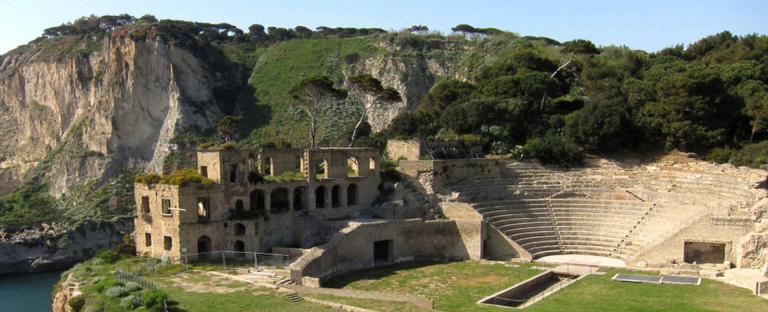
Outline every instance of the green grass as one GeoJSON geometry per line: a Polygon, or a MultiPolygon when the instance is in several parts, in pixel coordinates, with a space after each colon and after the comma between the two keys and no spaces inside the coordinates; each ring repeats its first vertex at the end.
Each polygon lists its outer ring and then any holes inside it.
{"type": "MultiPolygon", "coordinates": [[[[606,275],[591,275],[543,300],[526,309],[530,311],[572,311],[768,311],[768,301],[752,295],[750,291],[712,280],[704,280],[702,286],[637,284],[616,282],[611,280],[618,270],[608,270],[606,275]]],[[[430,264],[424,263],[414,263],[375,268],[344,276],[329,282],[328,287],[357,289],[361,290],[398,292],[425,296],[435,301],[435,309],[445,311],[511,311],[507,308],[486,306],[481,306],[474,303],[482,297],[521,281],[530,274],[519,274],[526,271],[537,272],[541,271],[528,270],[531,264],[525,264],[516,269],[497,264],[482,264],[476,261],[459,262],[430,264]],[[470,299],[467,294],[470,290],[478,295],[470,299]],[[504,280],[500,286],[495,282],[499,280],[504,280]]]]}
{"type": "Polygon", "coordinates": [[[290,108],[292,101],[287,91],[304,77],[314,75],[326,75],[339,82],[343,77],[341,70],[344,61],[343,56],[357,52],[363,59],[375,53],[379,49],[374,46],[375,38],[355,38],[346,39],[294,40],[280,43],[261,54],[261,58],[254,70],[251,77],[252,94],[244,94],[239,101],[251,110],[244,128],[249,132],[247,138],[241,141],[242,146],[254,146],[280,138],[298,145],[307,144],[308,125],[302,112],[290,108]]]}

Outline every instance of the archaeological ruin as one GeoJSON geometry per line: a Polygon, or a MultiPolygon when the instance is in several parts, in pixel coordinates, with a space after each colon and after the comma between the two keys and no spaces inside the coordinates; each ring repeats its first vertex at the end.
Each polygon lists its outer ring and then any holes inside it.
{"type": "Polygon", "coordinates": [[[707,277],[722,276],[732,269],[749,270],[760,277],[768,273],[768,222],[763,221],[767,204],[766,171],[702,162],[677,153],[647,161],[590,159],[585,167],[566,169],[504,159],[480,158],[417,160],[424,153],[420,144],[405,144],[401,141],[391,145],[387,155],[413,155],[401,158],[397,167],[401,181],[385,181],[380,178],[381,157],[379,150],[358,148],[264,149],[253,155],[238,149],[199,149],[198,171],[216,182],[213,187],[136,184],[136,240],[138,253],[154,256],[183,256],[215,251],[287,252],[295,255],[290,264],[290,278],[294,283],[318,288],[329,278],[378,265],[426,259],[482,259],[557,262],[560,255],[592,256],[598,266],[625,267],[707,277]],[[295,172],[302,178],[291,182],[274,180],[286,172],[295,172]],[[248,181],[252,171],[265,178],[261,182],[248,181]]]}

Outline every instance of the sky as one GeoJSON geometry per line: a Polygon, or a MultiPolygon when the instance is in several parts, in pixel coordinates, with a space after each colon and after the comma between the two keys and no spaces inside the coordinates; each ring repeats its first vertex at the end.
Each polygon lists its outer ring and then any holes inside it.
{"type": "Polygon", "coordinates": [[[291,28],[300,25],[314,29],[318,26],[339,27],[364,27],[397,30],[414,25],[426,25],[432,30],[450,32],[451,27],[463,23],[482,28],[491,27],[526,35],[550,37],[562,42],[581,38],[590,40],[598,45],[622,45],[651,52],[677,44],[689,44],[703,37],[727,30],[737,35],[744,35],[753,33],[768,34],[768,0],[672,0],[594,1],[502,0],[473,1],[435,0],[428,1],[406,0],[332,0],[252,1],[234,0],[226,1],[170,0],[100,0],[0,0],[0,54],[39,37],[46,28],[59,25],[90,14],[111,15],[126,13],[138,17],[145,14],[155,15],[159,19],[175,19],[216,23],[230,23],[246,31],[251,24],[291,28]]]}

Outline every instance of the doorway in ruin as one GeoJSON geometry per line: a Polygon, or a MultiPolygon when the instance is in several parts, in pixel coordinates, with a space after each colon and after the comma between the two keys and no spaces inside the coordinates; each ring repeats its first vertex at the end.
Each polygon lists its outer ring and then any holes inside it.
{"type": "Polygon", "coordinates": [[[244,242],[240,240],[236,240],[234,243],[234,251],[239,252],[244,252],[245,250],[245,246],[244,242]]]}
{"type": "Polygon", "coordinates": [[[306,187],[302,186],[301,186],[294,188],[294,196],[293,203],[294,209],[295,211],[299,211],[304,210],[307,206],[307,192],[306,187]]]}
{"type": "Polygon", "coordinates": [[[358,205],[358,186],[355,184],[351,184],[348,186],[347,193],[347,206],[354,206],[358,205]]]}
{"type": "Polygon", "coordinates": [[[393,240],[383,240],[381,241],[376,241],[373,243],[374,261],[376,263],[385,263],[392,262],[393,248],[393,240]]]}
{"type": "Polygon", "coordinates": [[[316,208],[319,209],[326,208],[326,187],[324,186],[318,186],[315,192],[316,208]]]}
{"type": "Polygon", "coordinates": [[[332,189],[331,194],[332,207],[335,208],[341,207],[341,188],[339,185],[335,185],[332,189]]]}
{"type": "Polygon", "coordinates": [[[704,263],[721,264],[725,262],[726,250],[726,243],[695,242],[684,242],[684,263],[694,263],[700,264],[704,263]]]}
{"type": "Polygon", "coordinates": [[[250,192],[250,207],[250,211],[263,210],[265,210],[265,194],[263,190],[258,190],[258,189],[250,192]]]}
{"type": "Polygon", "coordinates": [[[288,212],[290,210],[289,193],[288,189],[284,188],[278,188],[273,190],[270,197],[270,213],[275,214],[288,212]]]}
{"type": "Polygon", "coordinates": [[[198,258],[201,260],[207,259],[207,254],[203,254],[211,252],[211,239],[207,236],[203,236],[198,239],[197,246],[197,253],[203,255],[198,255],[198,258]]]}

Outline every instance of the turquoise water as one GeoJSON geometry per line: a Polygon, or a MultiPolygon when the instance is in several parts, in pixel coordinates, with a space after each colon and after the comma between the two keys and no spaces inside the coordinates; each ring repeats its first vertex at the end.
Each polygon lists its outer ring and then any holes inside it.
{"type": "Polygon", "coordinates": [[[22,275],[0,275],[0,312],[48,312],[52,311],[52,303],[51,294],[54,286],[60,278],[63,271],[54,271],[50,272],[22,275]]]}

